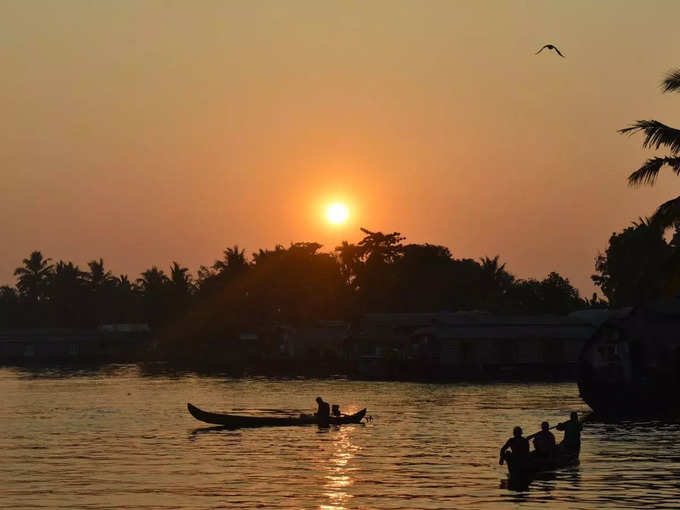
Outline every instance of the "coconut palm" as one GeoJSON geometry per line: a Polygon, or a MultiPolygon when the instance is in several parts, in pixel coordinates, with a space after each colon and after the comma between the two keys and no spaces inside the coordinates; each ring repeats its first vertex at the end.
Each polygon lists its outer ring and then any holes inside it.
{"type": "Polygon", "coordinates": [[[135,285],[129,280],[129,276],[125,274],[121,274],[120,276],[114,279],[114,283],[116,288],[121,290],[125,292],[133,292],[135,289],[135,285]]]}
{"type": "MultiPolygon", "coordinates": [[[[640,132],[645,135],[642,147],[657,149],[664,147],[671,153],[667,156],[650,158],[637,170],[628,177],[629,185],[654,184],[661,169],[665,166],[669,166],[676,175],[680,175],[680,131],[656,120],[641,120],[618,131],[623,134],[632,134],[640,132]]],[[[664,228],[680,221],[680,196],[661,205],[654,214],[653,221],[664,228]]],[[[680,91],[680,68],[669,72],[661,84],[663,92],[673,92],[680,91]]]]}
{"type": "Polygon", "coordinates": [[[70,262],[65,262],[61,259],[56,265],[50,279],[50,291],[52,298],[59,299],[70,298],[79,292],[83,285],[83,280],[86,275],[79,267],[70,262]]]}
{"type": "Polygon", "coordinates": [[[21,294],[32,302],[38,302],[46,297],[46,289],[54,267],[50,262],[51,258],[44,258],[40,251],[33,251],[28,258],[22,259],[23,266],[15,269],[14,275],[18,276],[17,287],[21,294]]]}
{"type": "Polygon", "coordinates": [[[162,293],[169,280],[163,271],[156,266],[151,266],[153,267],[141,273],[141,277],[137,279],[137,284],[144,295],[162,293]]]}
{"type": "Polygon", "coordinates": [[[177,262],[173,262],[170,268],[170,275],[169,282],[173,293],[177,298],[182,297],[183,298],[189,296],[193,290],[192,276],[188,273],[189,269],[185,267],[180,266],[177,262]]]}
{"type": "Polygon", "coordinates": [[[361,257],[360,248],[355,244],[342,241],[341,245],[335,247],[335,251],[342,275],[346,283],[353,289],[355,285],[355,280],[361,261],[361,257]]]}
{"type": "Polygon", "coordinates": [[[223,253],[223,259],[215,262],[212,268],[219,273],[224,273],[237,274],[247,269],[248,265],[245,255],[245,250],[239,249],[238,245],[234,245],[233,248],[227,248],[223,253]]]}
{"type": "Polygon", "coordinates": [[[480,259],[480,266],[483,277],[490,286],[502,291],[506,290],[512,283],[514,281],[514,277],[506,270],[506,263],[500,263],[500,256],[496,255],[494,258],[484,257],[480,259]]]}
{"type": "Polygon", "coordinates": [[[82,316],[87,316],[88,302],[84,278],[86,274],[71,262],[60,261],[56,264],[49,280],[50,314],[51,322],[63,327],[77,327],[82,326],[82,316]]]}
{"type": "Polygon", "coordinates": [[[112,286],[115,282],[115,278],[111,271],[106,271],[104,268],[104,263],[102,257],[98,260],[93,260],[88,262],[89,272],[85,274],[85,276],[90,285],[93,290],[97,290],[106,287],[112,286]]]}

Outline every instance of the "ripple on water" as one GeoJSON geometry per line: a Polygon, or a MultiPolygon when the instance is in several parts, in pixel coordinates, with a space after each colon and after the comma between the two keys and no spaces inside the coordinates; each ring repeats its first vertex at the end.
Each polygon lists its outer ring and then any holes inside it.
{"type": "Polygon", "coordinates": [[[520,424],[530,434],[544,418],[552,422],[565,418],[571,409],[585,410],[574,384],[430,384],[308,380],[236,379],[179,374],[143,375],[132,366],[113,366],[103,370],[30,372],[0,369],[0,389],[5,398],[0,421],[0,445],[4,454],[0,469],[1,506],[16,508],[321,508],[327,509],[372,508],[398,509],[495,508],[669,508],[680,498],[680,425],[650,422],[613,425],[590,423],[585,427],[581,465],[545,475],[525,486],[509,485],[504,467],[497,465],[498,446],[509,436],[513,425],[520,424]],[[367,406],[374,423],[320,431],[312,427],[268,428],[232,431],[203,427],[186,412],[187,400],[207,409],[259,414],[294,414],[309,411],[319,393],[348,413],[367,406]]]}

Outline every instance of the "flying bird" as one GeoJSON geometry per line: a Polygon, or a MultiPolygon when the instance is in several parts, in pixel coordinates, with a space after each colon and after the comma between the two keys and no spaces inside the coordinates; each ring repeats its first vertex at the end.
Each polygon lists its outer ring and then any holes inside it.
{"type": "Polygon", "coordinates": [[[536,52],[536,56],[538,54],[545,49],[552,50],[553,50],[559,55],[564,58],[566,58],[559,50],[557,47],[552,44],[547,44],[542,47],[536,52]]]}

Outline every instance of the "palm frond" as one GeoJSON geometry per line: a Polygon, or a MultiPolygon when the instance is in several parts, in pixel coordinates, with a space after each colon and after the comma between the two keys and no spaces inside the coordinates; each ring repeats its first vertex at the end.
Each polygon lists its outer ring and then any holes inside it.
{"type": "Polygon", "coordinates": [[[661,84],[663,92],[680,91],[680,68],[671,70],[661,84]]]}
{"type": "Polygon", "coordinates": [[[680,196],[679,196],[660,205],[652,218],[652,222],[662,228],[665,228],[680,223],[680,196]]]}
{"type": "Polygon", "coordinates": [[[629,185],[636,186],[643,184],[653,185],[661,169],[665,165],[669,165],[676,175],[680,175],[680,157],[655,157],[647,160],[641,168],[631,174],[628,178],[629,185]]]}
{"type": "Polygon", "coordinates": [[[631,135],[638,132],[642,132],[646,135],[643,144],[643,148],[653,148],[657,149],[661,146],[667,146],[674,154],[680,152],[680,130],[668,126],[656,120],[641,120],[636,122],[631,126],[618,130],[619,133],[631,135]]]}

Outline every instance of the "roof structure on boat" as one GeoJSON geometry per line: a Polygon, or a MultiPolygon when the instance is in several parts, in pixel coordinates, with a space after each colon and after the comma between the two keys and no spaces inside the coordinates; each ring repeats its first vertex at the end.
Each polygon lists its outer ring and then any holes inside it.
{"type": "Polygon", "coordinates": [[[505,316],[488,314],[482,317],[447,317],[447,322],[440,321],[430,326],[419,329],[413,334],[417,336],[429,335],[441,340],[472,339],[518,339],[537,338],[570,339],[581,341],[590,338],[596,328],[590,323],[566,316],[505,316]]]}

